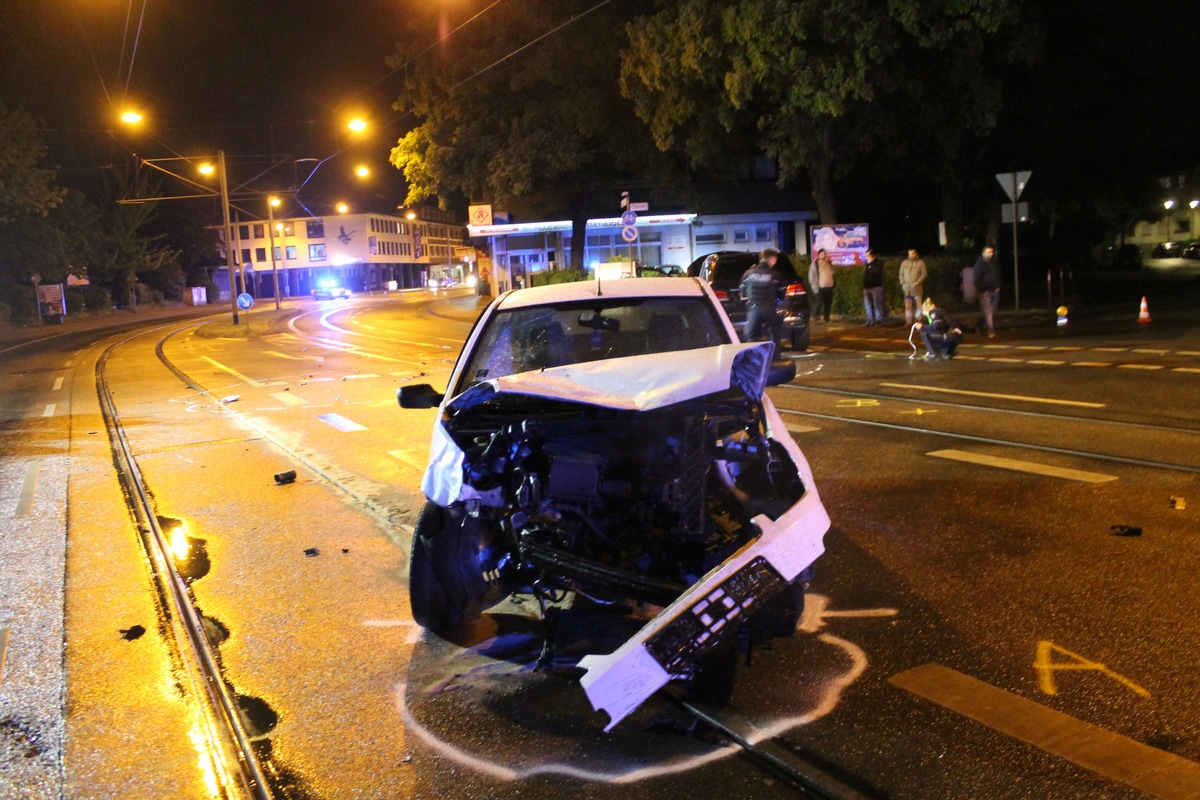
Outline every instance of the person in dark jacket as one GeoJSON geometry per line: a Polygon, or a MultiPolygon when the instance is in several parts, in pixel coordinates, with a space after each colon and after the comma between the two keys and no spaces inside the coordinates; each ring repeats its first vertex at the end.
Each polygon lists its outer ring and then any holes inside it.
{"type": "Polygon", "coordinates": [[[995,334],[993,318],[994,313],[998,306],[1000,293],[1000,276],[998,267],[995,260],[995,249],[990,246],[986,246],[973,266],[973,276],[975,287],[978,292],[984,330],[989,338],[994,338],[995,334]]]}
{"type": "Polygon", "coordinates": [[[884,316],[883,289],[884,265],[882,261],[876,258],[875,252],[869,248],[866,252],[866,260],[863,281],[863,295],[867,326],[882,324],[884,316]]]}
{"type": "Polygon", "coordinates": [[[769,333],[772,341],[778,342],[781,334],[781,321],[777,313],[777,302],[781,297],[786,285],[786,281],[782,271],[777,268],[779,252],[772,248],[767,248],[762,251],[760,262],[743,274],[741,285],[741,293],[743,300],[747,305],[747,319],[742,334],[743,342],[757,341],[764,331],[769,333]]]}
{"type": "Polygon", "coordinates": [[[926,298],[922,306],[922,317],[916,324],[920,331],[927,351],[925,357],[929,360],[937,358],[948,359],[954,358],[957,349],[963,338],[962,329],[954,323],[942,309],[936,307],[931,299],[926,298]]]}

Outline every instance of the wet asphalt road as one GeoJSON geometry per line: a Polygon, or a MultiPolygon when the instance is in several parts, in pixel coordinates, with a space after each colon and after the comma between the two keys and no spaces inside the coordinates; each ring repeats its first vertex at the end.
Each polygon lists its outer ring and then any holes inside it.
{"type": "MultiPolygon", "coordinates": [[[[1200,338],[1186,320],[1165,319],[1149,328],[1129,325],[1065,331],[1033,326],[1004,331],[996,341],[970,339],[956,362],[912,362],[903,329],[818,328],[795,383],[771,392],[811,463],[834,523],[797,637],[771,641],[742,666],[731,705],[789,748],[811,758],[868,795],[899,797],[1141,797],[1152,773],[1157,796],[1183,796],[1200,751],[1196,717],[1197,593],[1200,438],[1200,338]],[[998,694],[910,691],[912,672],[934,666],[990,684],[998,694]],[[1074,721],[1108,735],[1084,748],[1074,721]],[[1141,536],[1113,536],[1113,524],[1142,528],[1141,536]],[[1039,708],[1066,715],[1046,722],[1039,708]]],[[[569,662],[616,632],[580,617],[553,673],[533,673],[539,641],[528,607],[505,605],[461,641],[447,642],[413,628],[406,608],[406,549],[433,412],[400,411],[393,396],[401,383],[429,382],[441,389],[474,313],[472,297],[435,303],[392,295],[336,304],[295,301],[274,321],[252,316],[249,336],[217,326],[176,334],[163,345],[169,359],[227,403],[198,397],[156,363],[152,336],[126,346],[114,370],[118,400],[163,516],[184,521],[211,564],[192,587],[199,604],[229,636],[219,645],[229,681],[277,720],[259,740],[292,796],[615,797],[780,797],[792,790],[708,736],[685,732],[683,717],[665,702],[648,705],[609,734],[587,704],[569,662]],[[271,476],[292,467],[296,483],[278,487],[271,476]]],[[[68,567],[65,768],[66,796],[127,797],[141,756],[173,775],[174,797],[206,796],[187,746],[187,698],[134,688],[172,685],[169,649],[153,619],[133,537],[102,474],[103,452],[84,452],[92,426],[72,408],[71,429],[57,434],[92,465],[69,500],[69,542],[96,561],[68,567]],[[92,591],[74,606],[69,587],[102,564],[128,563],[111,578],[132,583],[118,592],[92,591]],[[70,643],[87,634],[126,666],[116,676],[70,643]],[[137,621],[149,632],[132,642],[116,633],[137,621]],[[101,764],[125,764],[107,778],[101,764]]],[[[13,475],[32,456],[29,441],[7,438],[4,464],[13,475]]],[[[15,428],[44,404],[33,394],[5,412],[15,428]]],[[[74,362],[75,381],[85,385],[87,357],[74,362]]]]}

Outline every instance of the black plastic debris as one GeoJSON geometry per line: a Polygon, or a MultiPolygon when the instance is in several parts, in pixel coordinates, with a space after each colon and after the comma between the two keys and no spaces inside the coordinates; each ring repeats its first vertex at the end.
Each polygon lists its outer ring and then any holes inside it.
{"type": "Polygon", "coordinates": [[[127,629],[120,629],[119,631],[123,639],[130,641],[136,640],[146,633],[145,627],[140,625],[134,625],[127,629]]]}
{"type": "Polygon", "coordinates": [[[1112,525],[1110,528],[1110,534],[1115,536],[1132,537],[1142,536],[1142,528],[1128,525],[1112,525]]]}
{"type": "Polygon", "coordinates": [[[349,553],[349,549],[347,548],[342,548],[342,552],[343,554],[347,554],[349,553]]]}
{"type": "Polygon", "coordinates": [[[290,470],[273,475],[274,479],[277,484],[280,485],[290,484],[296,480],[297,474],[295,470],[290,470]]]}
{"type": "Polygon", "coordinates": [[[320,552],[319,548],[311,547],[304,550],[305,557],[314,557],[319,556],[320,552]]]}

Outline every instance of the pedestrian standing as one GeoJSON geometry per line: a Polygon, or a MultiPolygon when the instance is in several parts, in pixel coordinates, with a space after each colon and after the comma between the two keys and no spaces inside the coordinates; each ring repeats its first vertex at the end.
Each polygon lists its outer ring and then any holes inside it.
{"type": "Polygon", "coordinates": [[[810,265],[809,274],[810,289],[816,293],[817,314],[823,317],[823,322],[828,323],[830,318],[835,278],[834,266],[825,249],[819,249],[816,257],[810,265]]]}
{"type": "Polygon", "coordinates": [[[884,263],[876,257],[874,250],[869,248],[866,252],[866,263],[864,268],[863,287],[863,295],[867,326],[882,324],[884,316],[883,288],[884,263]]]}
{"type": "Polygon", "coordinates": [[[905,325],[909,326],[920,317],[922,302],[923,284],[928,274],[926,263],[920,256],[916,249],[909,249],[907,258],[901,264],[899,276],[904,301],[905,315],[905,325]]]}
{"type": "Polygon", "coordinates": [[[989,338],[995,338],[994,319],[994,313],[998,306],[1000,294],[1000,275],[995,259],[995,250],[991,245],[983,248],[982,253],[975,263],[973,269],[973,277],[975,286],[978,292],[983,328],[989,338]]]}
{"type": "Polygon", "coordinates": [[[742,334],[743,342],[757,341],[766,329],[772,340],[778,344],[781,332],[781,320],[777,311],[777,304],[783,293],[786,283],[782,272],[777,267],[779,252],[771,247],[762,251],[759,263],[744,273],[741,283],[741,295],[747,306],[747,318],[742,334]]]}

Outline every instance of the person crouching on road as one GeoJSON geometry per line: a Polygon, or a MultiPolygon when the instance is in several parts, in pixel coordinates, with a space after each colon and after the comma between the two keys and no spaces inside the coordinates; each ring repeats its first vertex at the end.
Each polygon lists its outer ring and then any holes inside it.
{"type": "Polygon", "coordinates": [[[778,343],[781,335],[781,321],[777,312],[777,303],[785,289],[786,282],[783,274],[777,267],[779,252],[771,247],[762,251],[760,262],[745,272],[741,282],[741,295],[747,306],[747,319],[742,333],[743,341],[749,342],[758,340],[765,332],[769,333],[771,341],[778,343]]]}
{"type": "Polygon", "coordinates": [[[943,310],[936,307],[932,300],[927,298],[921,307],[922,315],[915,324],[920,331],[926,348],[926,359],[942,358],[951,360],[956,355],[956,351],[963,338],[962,329],[953,323],[943,310]]]}

